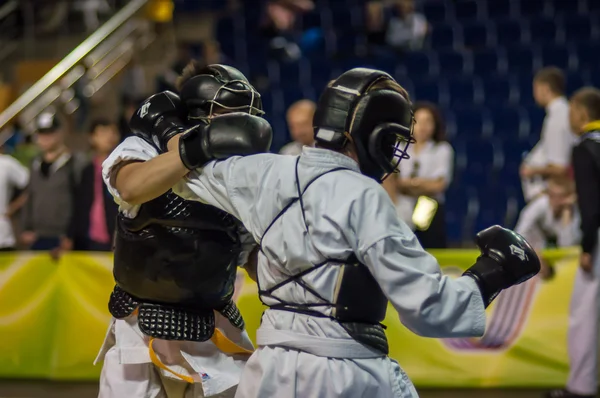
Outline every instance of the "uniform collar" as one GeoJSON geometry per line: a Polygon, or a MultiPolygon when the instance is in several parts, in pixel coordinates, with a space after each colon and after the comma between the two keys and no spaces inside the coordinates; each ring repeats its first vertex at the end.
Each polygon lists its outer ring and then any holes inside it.
{"type": "Polygon", "coordinates": [[[360,173],[360,169],[358,163],[351,158],[341,153],[326,149],[304,146],[302,150],[302,157],[310,163],[315,163],[322,166],[343,167],[360,173]]]}

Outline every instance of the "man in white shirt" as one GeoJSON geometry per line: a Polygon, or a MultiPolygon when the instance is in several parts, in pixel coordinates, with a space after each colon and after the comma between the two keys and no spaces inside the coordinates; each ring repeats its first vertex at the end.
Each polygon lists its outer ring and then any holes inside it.
{"type": "MultiPolygon", "coordinates": [[[[268,154],[228,158],[219,151],[224,142],[209,131],[196,131],[176,137],[154,129],[151,139],[168,143],[169,152],[156,158],[162,169],[173,171],[173,191],[186,198],[207,202],[232,214],[242,222],[261,247],[257,272],[260,298],[270,307],[264,314],[257,336],[258,349],[251,357],[244,371],[236,398],[343,397],[413,398],[418,396],[412,384],[396,362],[388,357],[388,345],[382,325],[389,299],[408,329],[423,336],[438,337],[481,336],[485,327],[485,308],[501,290],[529,279],[539,271],[539,261],[533,249],[517,233],[495,226],[481,232],[476,240],[483,253],[463,276],[454,280],[442,275],[437,261],[422,248],[409,228],[398,218],[392,201],[379,182],[397,168],[399,160],[406,157],[406,148],[412,140],[413,115],[406,91],[387,74],[376,70],[357,68],[343,74],[326,88],[319,101],[315,117],[317,148],[305,147],[299,157],[268,154]]],[[[214,120],[229,119],[233,115],[223,115],[214,120]]]]}
{"type": "Polygon", "coordinates": [[[18,209],[17,205],[21,202],[17,200],[11,201],[15,191],[25,189],[29,181],[29,171],[16,160],[10,156],[0,153],[0,251],[6,251],[14,248],[16,241],[11,221],[11,217],[18,209]]]}
{"type": "Polygon", "coordinates": [[[287,112],[287,121],[289,130],[293,141],[284,146],[280,151],[280,154],[298,156],[302,151],[302,146],[314,146],[313,119],[316,105],[313,101],[307,100],[300,100],[291,105],[287,112]]]}
{"type": "Polygon", "coordinates": [[[520,169],[525,200],[529,202],[542,193],[546,186],[545,179],[552,177],[560,177],[566,174],[570,163],[571,151],[575,141],[575,137],[572,132],[569,123],[569,109],[568,100],[564,97],[565,89],[565,80],[563,72],[555,67],[546,67],[536,73],[533,83],[533,93],[536,103],[546,109],[546,116],[543,123],[540,140],[524,160],[520,169]]]}

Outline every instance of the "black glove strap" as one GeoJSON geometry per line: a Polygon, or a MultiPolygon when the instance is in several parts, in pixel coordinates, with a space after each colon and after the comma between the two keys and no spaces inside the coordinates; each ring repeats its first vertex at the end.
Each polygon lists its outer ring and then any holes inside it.
{"type": "Polygon", "coordinates": [[[167,151],[167,145],[170,139],[179,134],[184,132],[186,128],[181,120],[177,117],[173,116],[168,116],[170,117],[165,117],[158,120],[155,125],[156,131],[160,132],[161,142],[161,148],[160,148],[163,153],[167,151]]]}

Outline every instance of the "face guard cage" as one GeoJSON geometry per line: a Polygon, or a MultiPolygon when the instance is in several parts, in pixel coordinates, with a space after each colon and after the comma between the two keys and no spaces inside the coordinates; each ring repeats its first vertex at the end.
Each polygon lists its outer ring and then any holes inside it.
{"type": "Polygon", "coordinates": [[[389,136],[393,139],[393,142],[387,143],[383,143],[383,146],[391,146],[391,157],[389,158],[389,162],[393,171],[385,174],[384,175],[381,180],[382,182],[392,174],[400,172],[398,171],[401,160],[411,158],[407,151],[410,145],[415,143],[416,141],[413,134],[414,132],[414,126],[416,122],[413,116],[411,125],[408,136],[397,133],[389,136]]]}

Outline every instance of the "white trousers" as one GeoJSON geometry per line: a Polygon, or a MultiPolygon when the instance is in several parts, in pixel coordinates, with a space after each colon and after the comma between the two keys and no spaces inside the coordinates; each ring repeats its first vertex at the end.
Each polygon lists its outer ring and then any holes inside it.
{"type": "MultiPolygon", "coordinates": [[[[203,398],[204,394],[201,384],[193,384],[163,376],[153,363],[125,364],[120,363],[118,349],[111,348],[105,355],[100,381],[100,387],[99,398],[203,398]]],[[[234,398],[236,387],[232,388],[212,397],[217,398],[234,398]]]]}
{"type": "Polygon", "coordinates": [[[597,389],[598,361],[597,355],[598,351],[598,331],[600,276],[600,254],[597,247],[593,259],[593,273],[586,273],[579,268],[577,269],[570,307],[568,338],[568,350],[570,366],[567,388],[571,392],[583,395],[596,395],[597,389]]]}
{"type": "Polygon", "coordinates": [[[361,359],[336,359],[318,356],[304,352],[280,347],[258,347],[245,366],[235,398],[386,398],[419,398],[412,383],[396,362],[388,357],[361,359]]]}

